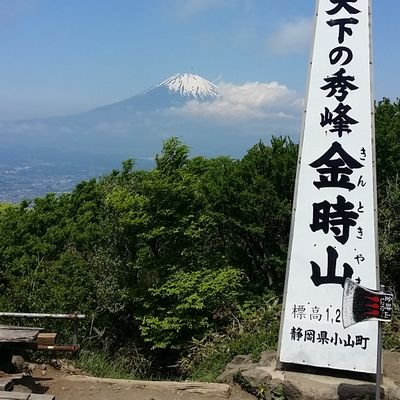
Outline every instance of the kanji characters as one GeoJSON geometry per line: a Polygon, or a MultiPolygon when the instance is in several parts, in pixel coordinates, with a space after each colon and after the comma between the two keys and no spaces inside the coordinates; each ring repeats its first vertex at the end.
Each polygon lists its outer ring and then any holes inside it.
{"type": "Polygon", "coordinates": [[[359,89],[359,87],[353,84],[355,80],[355,76],[343,75],[347,72],[344,68],[342,68],[331,76],[324,79],[327,84],[321,87],[322,90],[329,90],[327,97],[335,96],[336,99],[340,102],[344,101],[348,95],[349,91],[353,91],[359,89]]]}
{"type": "Polygon", "coordinates": [[[352,108],[348,105],[344,105],[343,103],[339,103],[339,104],[334,111],[336,114],[335,118],[333,114],[326,106],[325,109],[324,114],[321,113],[321,120],[320,124],[323,128],[327,125],[334,126],[329,130],[333,133],[337,132],[340,139],[345,131],[347,133],[353,132],[350,126],[360,123],[358,121],[348,115],[349,112],[352,108]]]}
{"type": "Polygon", "coordinates": [[[336,7],[328,11],[325,12],[330,15],[334,15],[338,13],[343,9],[344,9],[350,14],[357,14],[361,11],[354,7],[349,4],[350,3],[355,3],[358,1],[356,0],[330,0],[332,4],[336,4],[336,7]]]}
{"type": "Polygon", "coordinates": [[[352,278],[354,272],[352,268],[349,264],[345,263],[343,265],[343,274],[338,276],[337,271],[337,265],[338,253],[332,246],[328,246],[327,251],[328,258],[327,267],[327,274],[322,277],[321,268],[315,261],[311,261],[312,272],[311,279],[315,286],[319,286],[323,284],[338,284],[344,287],[345,278],[352,278]]]}
{"type": "Polygon", "coordinates": [[[345,34],[352,36],[353,32],[352,28],[347,26],[348,25],[355,25],[359,23],[359,20],[355,18],[342,18],[340,19],[339,19],[327,21],[327,24],[332,27],[337,26],[339,27],[338,41],[341,45],[343,43],[345,38],[345,34]]]}
{"type": "Polygon", "coordinates": [[[364,166],[348,154],[338,142],[333,142],[332,146],[319,158],[310,164],[311,168],[316,168],[318,173],[320,174],[320,181],[314,181],[314,184],[318,189],[331,187],[342,188],[352,190],[356,187],[350,180],[350,175],[352,175],[354,169],[358,169],[364,166]]]}
{"type": "Polygon", "coordinates": [[[334,234],[335,239],[341,244],[345,244],[349,237],[350,227],[355,226],[358,218],[359,214],[353,211],[355,205],[347,201],[344,197],[339,195],[336,203],[332,203],[325,201],[313,204],[313,220],[310,226],[313,232],[321,230],[326,234],[331,230],[334,234]]]}

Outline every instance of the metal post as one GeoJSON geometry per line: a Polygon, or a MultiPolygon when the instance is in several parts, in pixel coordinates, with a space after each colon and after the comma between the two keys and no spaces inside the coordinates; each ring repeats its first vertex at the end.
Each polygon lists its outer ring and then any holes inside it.
{"type": "Polygon", "coordinates": [[[22,318],[34,318],[32,319],[40,318],[61,319],[68,319],[72,320],[79,319],[84,319],[87,317],[84,315],[76,313],[70,314],[56,314],[34,313],[22,313],[4,312],[0,312],[0,317],[22,318]]]}
{"type": "Polygon", "coordinates": [[[73,321],[73,346],[77,346],[78,344],[78,321],[79,320],[75,319],[73,321]]]}
{"type": "Polygon", "coordinates": [[[375,398],[376,400],[380,400],[381,375],[382,365],[382,336],[383,324],[382,322],[378,322],[378,342],[377,361],[376,382],[376,394],[375,398]]]}
{"type": "MultiPolygon", "coordinates": [[[[382,377],[382,346],[383,326],[383,322],[378,321],[378,334],[377,353],[376,374],[376,385],[375,400],[380,400],[381,385],[382,377]]],[[[385,286],[381,285],[380,288],[381,292],[385,292],[385,286]]]]}

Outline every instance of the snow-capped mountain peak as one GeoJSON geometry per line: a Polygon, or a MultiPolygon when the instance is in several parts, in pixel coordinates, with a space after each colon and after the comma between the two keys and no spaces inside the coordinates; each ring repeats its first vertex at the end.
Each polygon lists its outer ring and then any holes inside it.
{"type": "Polygon", "coordinates": [[[123,120],[125,113],[130,114],[140,112],[149,112],[166,109],[183,107],[186,102],[193,100],[201,102],[213,101],[218,95],[217,86],[198,75],[186,73],[182,74],[181,73],[173,76],[145,91],[124,100],[89,111],[90,115],[95,114],[99,114],[111,116],[116,119],[123,120]]]}
{"type": "Polygon", "coordinates": [[[171,94],[179,94],[183,96],[192,97],[198,100],[203,100],[214,97],[217,97],[218,95],[217,87],[209,81],[197,75],[186,73],[179,73],[167,79],[158,85],[156,87],[166,87],[171,94]]]}

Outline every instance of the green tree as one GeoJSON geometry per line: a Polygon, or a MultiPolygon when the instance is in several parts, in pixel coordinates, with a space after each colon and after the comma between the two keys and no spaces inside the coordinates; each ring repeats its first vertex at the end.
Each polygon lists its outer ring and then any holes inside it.
{"type": "Polygon", "coordinates": [[[287,138],[273,138],[270,146],[260,143],[250,149],[243,159],[239,161],[234,161],[227,158],[221,158],[211,161],[209,170],[205,173],[203,178],[204,190],[207,195],[209,208],[219,235],[218,241],[224,249],[228,262],[244,271],[253,290],[261,292],[270,287],[278,291],[282,291],[290,226],[291,209],[297,157],[297,146],[287,138]]]}
{"type": "Polygon", "coordinates": [[[376,151],[377,171],[378,185],[379,189],[388,182],[396,178],[399,172],[400,168],[400,100],[398,99],[392,103],[388,98],[385,98],[375,104],[375,120],[376,142],[376,151]]]}

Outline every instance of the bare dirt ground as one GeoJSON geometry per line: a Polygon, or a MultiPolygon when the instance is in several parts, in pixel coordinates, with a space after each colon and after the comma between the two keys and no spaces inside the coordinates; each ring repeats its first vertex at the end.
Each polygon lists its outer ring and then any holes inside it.
{"type": "Polygon", "coordinates": [[[80,375],[65,370],[57,370],[48,366],[38,367],[32,372],[32,376],[26,377],[16,383],[13,391],[48,394],[55,395],[57,400],[176,400],[216,400],[220,399],[237,400],[254,400],[254,397],[242,391],[237,387],[230,387],[226,385],[210,384],[198,384],[191,382],[149,382],[106,379],[102,379],[80,375]]]}

